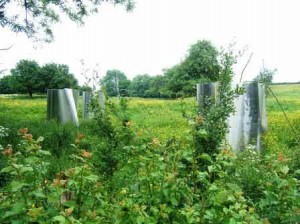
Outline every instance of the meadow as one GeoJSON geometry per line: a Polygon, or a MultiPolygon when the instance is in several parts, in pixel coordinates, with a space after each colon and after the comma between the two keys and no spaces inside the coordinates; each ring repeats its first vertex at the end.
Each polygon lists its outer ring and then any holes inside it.
{"type": "MultiPolygon", "coordinates": [[[[183,117],[183,113],[192,113],[196,107],[196,99],[192,98],[172,100],[157,99],[129,98],[128,103],[129,104],[128,111],[133,126],[139,134],[149,138],[158,138],[165,141],[173,136],[182,137],[189,127],[187,123],[187,119],[183,117]]],[[[0,124],[11,129],[11,131],[16,133],[20,128],[25,127],[29,128],[35,135],[47,135],[48,126],[56,125],[46,120],[47,104],[45,96],[35,96],[32,100],[25,96],[18,96],[8,95],[0,97],[0,124]]],[[[297,121],[300,117],[300,85],[296,84],[288,85],[272,85],[271,88],[277,97],[286,113],[289,120],[297,126],[297,121]]],[[[273,96],[269,93],[267,97],[267,109],[268,117],[269,135],[274,135],[280,139],[286,137],[281,135],[283,128],[288,130],[291,129],[280,107],[273,96]]],[[[78,113],[81,125],[76,132],[84,132],[85,128],[89,121],[83,121],[80,116],[81,114],[81,102],[79,102],[78,113]]],[[[117,99],[112,99],[113,103],[117,103],[117,99]]]]}
{"type": "Polygon", "coordinates": [[[259,153],[250,149],[235,154],[225,146],[217,155],[202,154],[195,157],[194,129],[188,121],[193,118],[196,107],[196,98],[191,98],[174,100],[129,98],[121,105],[118,99],[111,99],[109,104],[113,105],[107,114],[97,113],[93,119],[80,121],[79,129],[70,124],[60,126],[54,121],[46,121],[46,96],[36,96],[32,99],[22,96],[0,96],[0,126],[7,128],[6,135],[0,136],[0,143],[3,147],[0,162],[1,173],[0,180],[1,197],[0,216],[1,223],[266,223],[299,223],[300,219],[299,179],[300,173],[299,150],[300,110],[300,85],[270,85],[281,104],[288,118],[283,115],[282,109],[270,93],[267,97],[268,131],[263,137],[263,150],[259,153]]]}

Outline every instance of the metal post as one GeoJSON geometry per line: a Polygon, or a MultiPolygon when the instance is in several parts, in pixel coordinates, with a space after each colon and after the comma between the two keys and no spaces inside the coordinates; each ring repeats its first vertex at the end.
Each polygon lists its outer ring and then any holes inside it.
{"type": "Polygon", "coordinates": [[[106,100],[104,92],[101,90],[99,90],[97,94],[98,96],[98,101],[100,106],[104,113],[105,109],[105,102],[106,100]]]}
{"type": "Polygon", "coordinates": [[[207,107],[207,98],[208,98],[212,99],[214,103],[217,103],[218,91],[218,83],[203,83],[201,84],[197,84],[197,104],[200,111],[202,109],[207,107]]]}
{"type": "Polygon", "coordinates": [[[76,96],[74,98],[73,90],[71,89],[48,89],[47,92],[47,117],[50,121],[50,119],[55,119],[60,123],[66,123],[71,122],[75,124],[76,126],[80,126],[79,125],[75,100],[76,96]]]}
{"type": "Polygon", "coordinates": [[[228,139],[229,143],[233,148],[235,150],[243,150],[249,145],[255,145],[257,150],[261,150],[261,134],[267,130],[266,108],[265,97],[265,89],[263,83],[252,82],[244,83],[245,90],[244,94],[235,99],[235,107],[236,113],[229,118],[229,123],[230,127],[228,135],[228,139]]]}
{"type": "Polygon", "coordinates": [[[82,117],[83,119],[87,119],[89,116],[89,106],[91,102],[91,93],[86,91],[83,91],[82,96],[82,117]]]}

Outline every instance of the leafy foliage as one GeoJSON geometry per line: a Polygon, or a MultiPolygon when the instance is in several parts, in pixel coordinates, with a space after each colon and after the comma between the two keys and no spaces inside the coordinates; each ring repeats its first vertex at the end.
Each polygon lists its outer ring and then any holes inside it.
{"type": "Polygon", "coordinates": [[[75,88],[77,85],[77,81],[73,74],[72,75],[69,71],[69,67],[66,65],[52,63],[50,64],[45,64],[45,65],[41,67],[40,73],[41,85],[42,86],[41,90],[43,93],[47,89],[52,89],[71,88],[75,88]]]}
{"type": "MultiPolygon", "coordinates": [[[[78,0],[73,2],[68,2],[60,0],[54,1],[50,0],[42,1],[38,0],[32,1],[26,0],[23,2],[18,1],[2,0],[0,3],[0,25],[3,27],[8,27],[14,32],[24,32],[28,37],[48,42],[52,41],[53,39],[52,25],[59,22],[62,14],[67,16],[71,20],[80,24],[83,24],[84,18],[98,11],[99,6],[105,2],[105,0],[87,1],[78,0]],[[9,10],[13,7],[13,10],[9,10]]],[[[127,10],[132,10],[134,5],[133,0],[112,0],[108,2],[118,5],[116,4],[126,5],[127,10]]]]}
{"type": "Polygon", "coordinates": [[[39,75],[40,71],[40,68],[37,62],[33,61],[25,60],[20,60],[22,61],[18,62],[15,68],[11,70],[11,75],[15,78],[17,87],[14,89],[18,89],[18,91],[28,93],[31,98],[34,92],[38,92],[41,86],[39,75]]]}
{"type": "Polygon", "coordinates": [[[128,95],[128,91],[130,83],[130,81],[129,81],[124,73],[118,70],[108,70],[106,73],[106,74],[102,80],[101,79],[101,84],[105,87],[106,91],[109,96],[113,96],[128,95]]]}
{"type": "Polygon", "coordinates": [[[15,88],[16,84],[15,83],[16,81],[13,76],[5,76],[0,79],[0,93],[3,94],[12,94],[16,92],[15,88]]]}
{"type": "MultiPolygon", "coordinates": [[[[50,132],[43,138],[35,139],[27,129],[21,129],[16,136],[11,129],[0,128],[0,139],[3,146],[1,152],[4,161],[1,165],[1,175],[7,177],[0,188],[0,223],[20,222],[25,223],[34,222],[47,223],[190,223],[299,223],[299,163],[297,155],[300,151],[299,145],[294,145],[291,153],[288,148],[283,151],[283,146],[287,147],[287,143],[291,139],[283,139],[283,144],[278,146],[272,128],[279,125],[288,134],[288,129],[279,121],[271,127],[271,133],[264,137],[266,150],[261,153],[249,149],[236,154],[225,144],[218,144],[215,152],[204,153],[197,148],[195,134],[212,138],[209,131],[203,127],[200,132],[196,132],[198,127],[210,117],[208,115],[189,117],[189,124],[186,129],[177,124],[181,134],[165,139],[161,136],[148,135],[144,137],[139,127],[135,126],[133,118],[139,109],[150,116],[151,106],[168,113],[160,101],[151,104],[151,100],[139,100],[132,113],[132,102],[121,98],[113,103],[108,101],[105,111],[94,105],[95,118],[90,122],[80,127],[84,134],[69,133],[64,126],[54,130],[57,136],[52,136],[50,132]],[[65,141],[69,143],[62,146],[57,150],[66,152],[62,160],[58,159],[51,147],[51,142],[65,141]],[[9,139],[13,139],[13,144],[7,145],[9,139]],[[61,164],[53,169],[57,162],[61,164]],[[75,139],[72,144],[71,139],[75,139]]],[[[194,113],[192,101],[187,101],[189,105],[181,105],[186,107],[186,114],[194,113]]],[[[171,108],[173,115],[180,110],[180,106],[171,108]]],[[[42,131],[32,130],[39,135],[42,131]]],[[[299,119],[292,120],[297,124],[299,119]]],[[[226,70],[229,76],[231,70],[226,70]]],[[[172,103],[165,100],[165,104],[172,103]]],[[[213,126],[219,125],[211,122],[213,126]]]]}
{"type": "Polygon", "coordinates": [[[22,60],[18,62],[15,68],[11,70],[11,76],[6,76],[0,79],[0,93],[28,93],[31,99],[33,93],[45,93],[47,89],[52,88],[77,88],[77,81],[74,76],[74,75],[70,73],[67,65],[55,64],[53,63],[44,65],[43,67],[40,67],[37,62],[28,60],[22,60]]]}

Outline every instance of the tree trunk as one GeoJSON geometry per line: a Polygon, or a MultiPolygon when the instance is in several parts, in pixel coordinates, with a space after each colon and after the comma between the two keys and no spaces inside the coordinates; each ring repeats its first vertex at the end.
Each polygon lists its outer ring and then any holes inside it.
{"type": "Polygon", "coordinates": [[[29,93],[29,98],[31,99],[33,94],[30,90],[28,93],[29,93]]]}

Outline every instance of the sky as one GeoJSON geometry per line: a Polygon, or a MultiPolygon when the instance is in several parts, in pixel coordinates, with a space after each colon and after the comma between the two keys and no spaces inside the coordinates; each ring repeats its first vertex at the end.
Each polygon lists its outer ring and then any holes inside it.
{"type": "Polygon", "coordinates": [[[270,69],[278,69],[274,77],[274,82],[293,82],[300,81],[300,0],[294,0],[144,0],[136,0],[136,6],[133,12],[126,12],[125,7],[106,4],[102,5],[98,14],[87,18],[83,27],[64,19],[61,23],[54,26],[55,40],[49,44],[37,44],[28,39],[22,34],[17,34],[0,27],[0,48],[13,45],[9,51],[0,51],[0,68],[9,70],[14,67],[19,60],[24,59],[36,60],[39,64],[52,63],[67,64],[74,75],[82,84],[84,79],[80,72],[82,70],[81,59],[85,61],[85,68],[97,68],[102,78],[108,69],[117,69],[123,71],[131,80],[135,75],[142,74],[157,75],[162,74],[163,69],[172,67],[184,60],[190,46],[200,40],[210,40],[217,49],[228,46],[232,42],[236,42],[235,50],[247,49],[234,68],[236,74],[235,78],[237,81],[249,57],[253,52],[253,56],[243,75],[243,81],[250,81],[257,75],[263,66],[270,69]]]}

